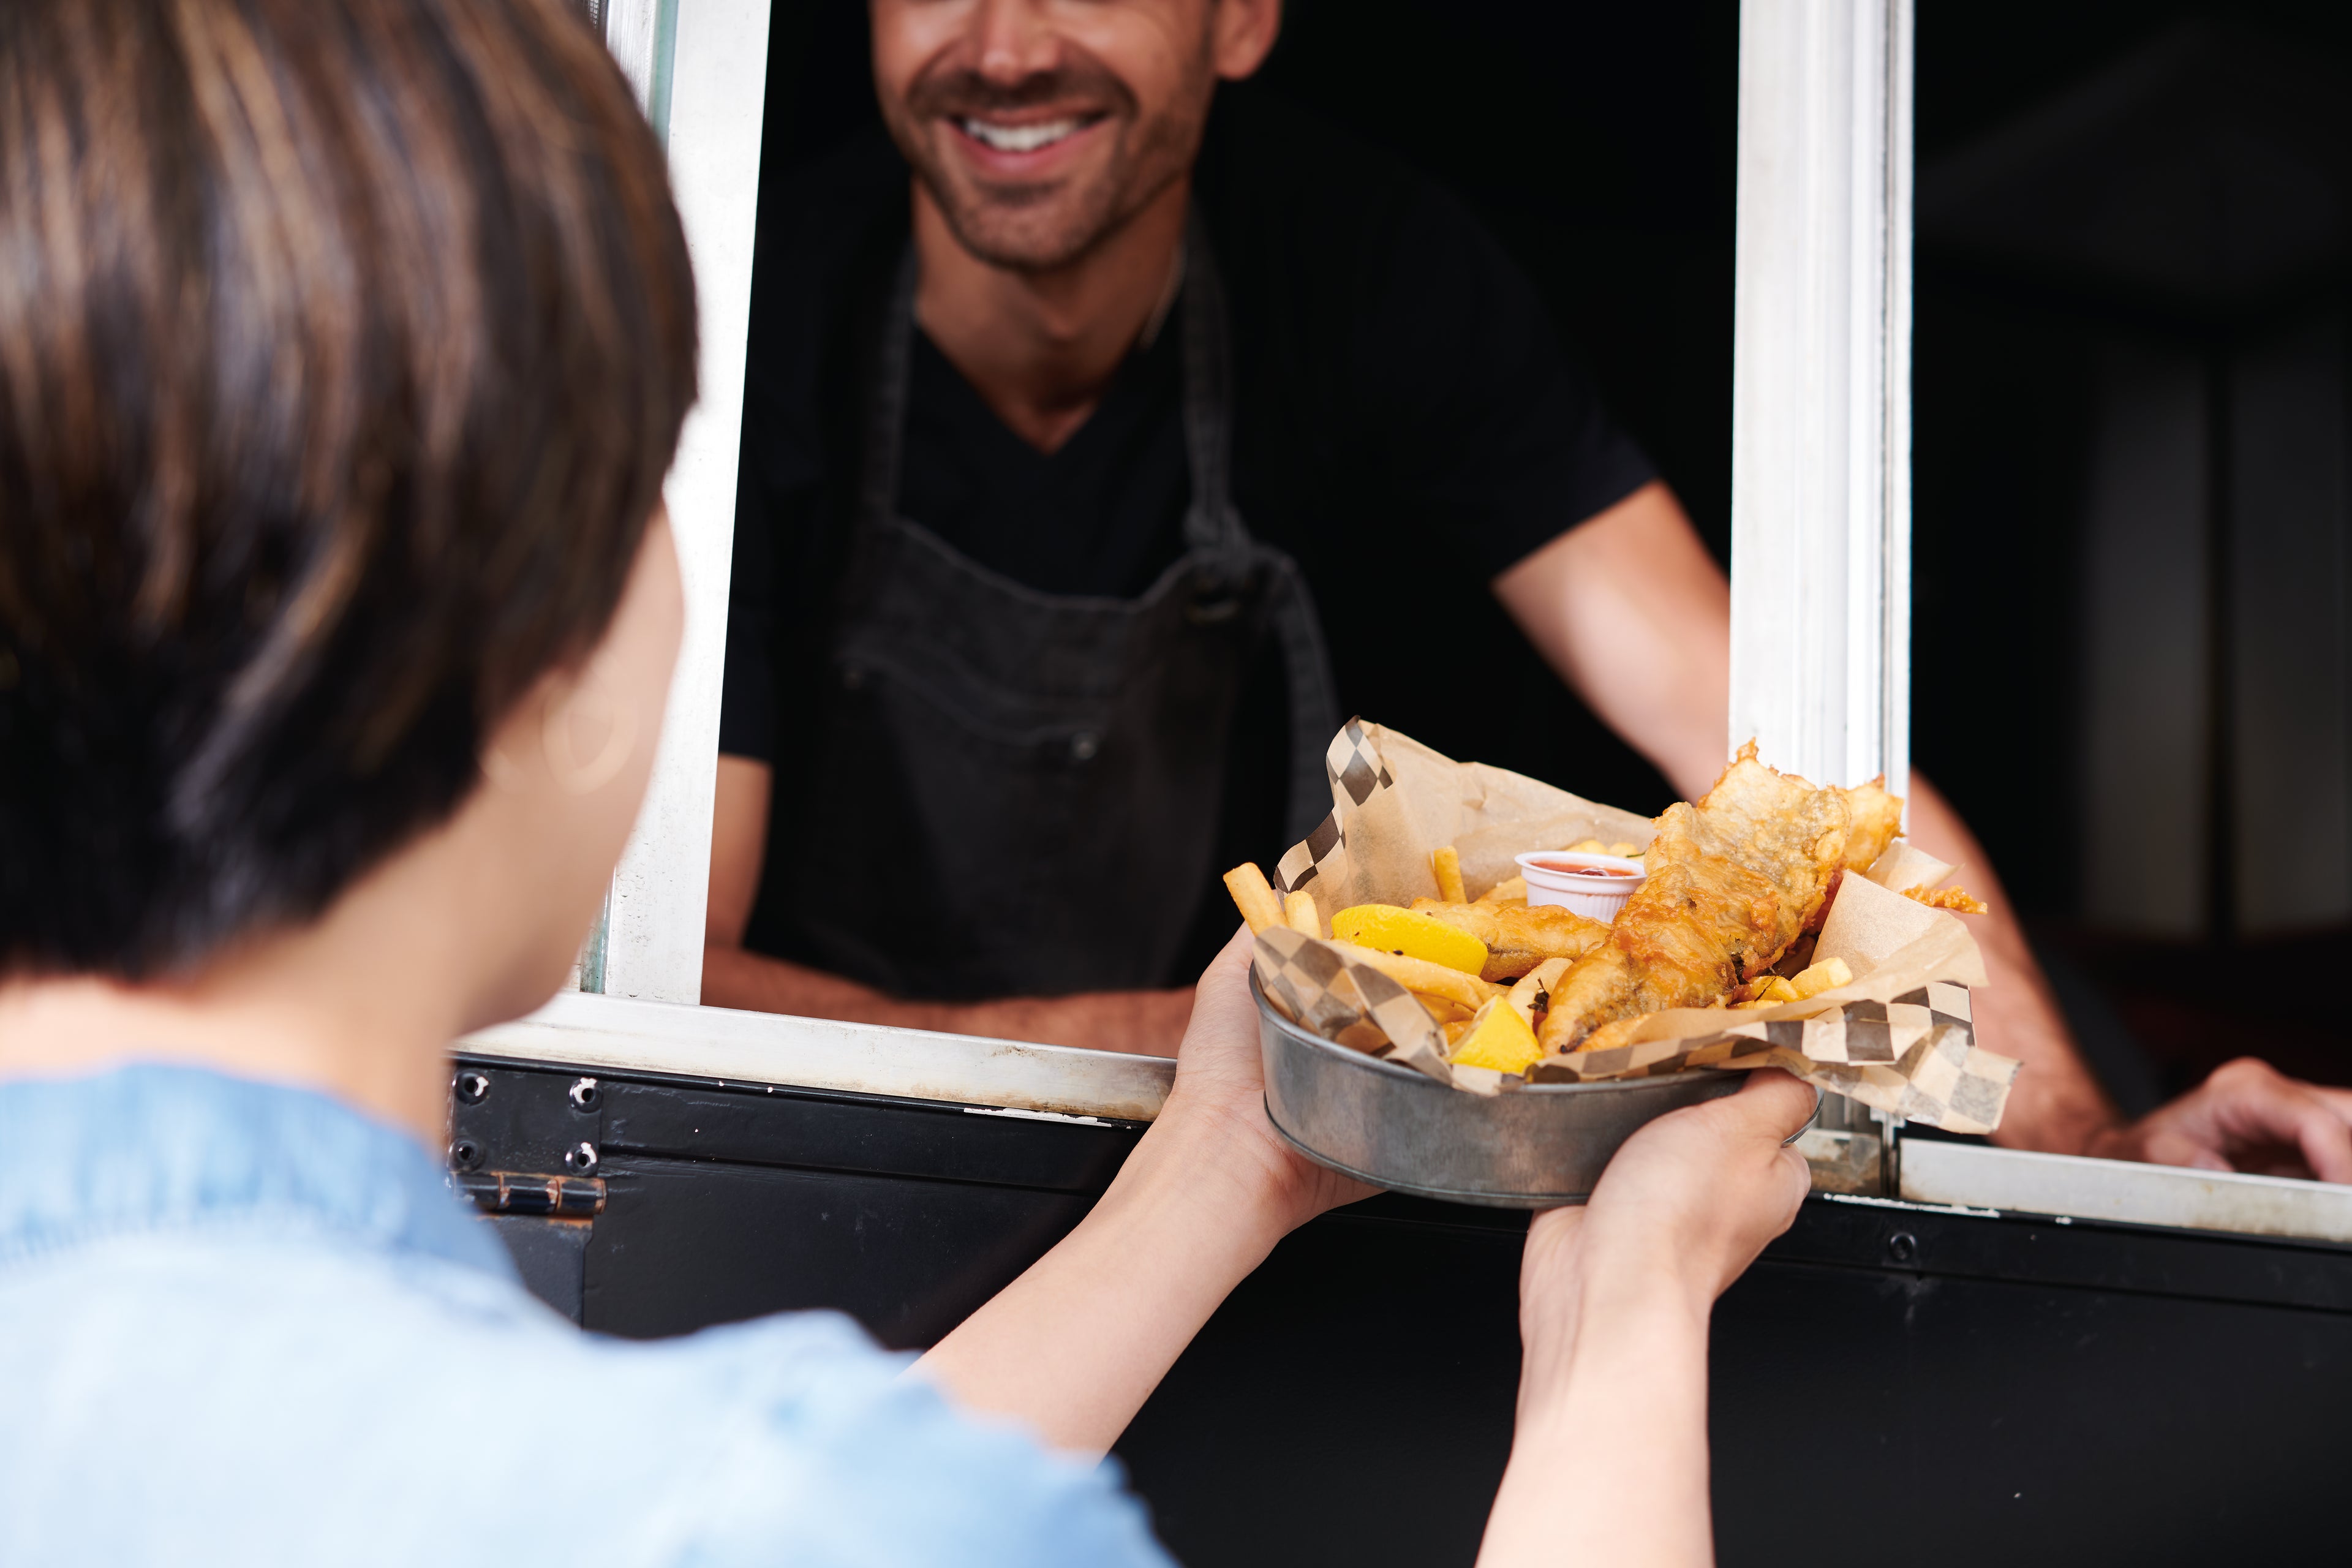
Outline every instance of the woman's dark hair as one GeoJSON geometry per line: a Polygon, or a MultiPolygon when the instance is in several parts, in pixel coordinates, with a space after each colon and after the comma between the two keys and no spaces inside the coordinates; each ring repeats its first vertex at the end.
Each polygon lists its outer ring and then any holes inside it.
{"type": "Polygon", "coordinates": [[[614,615],[695,391],[696,314],[689,265],[661,153],[613,60],[564,0],[6,0],[0,4],[0,973],[99,972],[137,980],[184,969],[243,933],[310,920],[362,871],[453,811],[475,785],[486,733],[545,672],[589,652],[614,615]]]}

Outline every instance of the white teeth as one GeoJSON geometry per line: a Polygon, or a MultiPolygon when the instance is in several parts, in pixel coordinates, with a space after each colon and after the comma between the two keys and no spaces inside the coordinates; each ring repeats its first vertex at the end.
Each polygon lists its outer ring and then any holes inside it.
{"type": "Polygon", "coordinates": [[[994,150],[1012,153],[1028,153],[1051,144],[1073,133],[1081,127],[1078,119],[1067,118],[1045,122],[1013,126],[993,125],[982,121],[967,118],[959,122],[966,133],[994,150]]]}

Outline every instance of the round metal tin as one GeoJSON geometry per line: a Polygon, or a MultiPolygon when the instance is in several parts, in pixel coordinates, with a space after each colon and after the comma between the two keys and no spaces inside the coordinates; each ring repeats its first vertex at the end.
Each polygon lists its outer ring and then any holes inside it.
{"type": "Polygon", "coordinates": [[[1454,1089],[1402,1065],[1382,1061],[1318,1037],[1284,1017],[1268,1005],[1253,974],[1250,986],[1258,1007],[1267,1110],[1278,1131],[1317,1163],[1391,1191],[1486,1206],[1538,1209],[1584,1202],[1617,1148],[1640,1127],[1668,1111],[1737,1091],[1744,1074],[1701,1069],[1658,1077],[1598,1083],[1536,1085],[1487,1097],[1454,1089]]]}

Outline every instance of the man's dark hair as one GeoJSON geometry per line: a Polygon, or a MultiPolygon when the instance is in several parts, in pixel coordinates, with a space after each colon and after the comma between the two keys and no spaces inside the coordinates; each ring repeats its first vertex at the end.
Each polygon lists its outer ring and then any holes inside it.
{"type": "Polygon", "coordinates": [[[476,784],[486,733],[543,674],[593,649],[616,607],[695,391],[695,299],[662,153],[613,60],[564,0],[5,0],[0,6],[0,973],[98,972],[137,980],[184,970],[240,935],[312,919],[362,871],[454,811],[476,784]]]}

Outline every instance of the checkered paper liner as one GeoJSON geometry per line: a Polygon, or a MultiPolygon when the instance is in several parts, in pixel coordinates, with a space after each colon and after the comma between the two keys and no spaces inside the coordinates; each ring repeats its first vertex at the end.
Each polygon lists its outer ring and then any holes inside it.
{"type": "Polygon", "coordinates": [[[1967,986],[1933,983],[1887,1002],[1853,1001],[1806,1018],[1762,1017],[1693,1037],[1663,1038],[1547,1058],[1526,1079],[1448,1065],[1442,1033],[1412,994],[1381,971],[1349,959],[1331,944],[1276,926],[1257,938],[1255,963],[1260,987],[1276,1010],[1313,1033],[1375,1058],[1394,1060],[1473,1093],[1509,1092],[1534,1083],[1591,1082],[1657,1076],[1696,1068],[1738,1070],[1777,1066],[1822,1089],[1916,1121],[1961,1133],[1990,1133],[2000,1121],[2019,1064],[1975,1047],[1967,986]]]}
{"type": "MultiPolygon", "coordinates": [[[[1286,894],[1318,882],[1326,888],[1344,883],[1349,867],[1340,811],[1336,807],[1306,837],[1285,854],[1277,864],[1275,886],[1286,894]]],[[[1394,781],[1378,753],[1370,744],[1360,719],[1351,719],[1339,731],[1327,752],[1327,773],[1336,798],[1360,807],[1376,792],[1393,788],[1394,781]]]]}
{"type": "MultiPolygon", "coordinates": [[[[1822,955],[1842,946],[1856,981],[1805,1003],[1751,1012],[1689,1008],[1644,1017],[1628,1044],[1545,1058],[1526,1079],[1447,1064],[1443,1033],[1419,1002],[1397,982],[1319,940],[1279,927],[1260,933],[1255,959],[1259,984],[1272,1006],[1307,1029],[1367,1054],[1401,1062],[1472,1093],[1510,1092],[1532,1083],[1590,1082],[1705,1068],[1736,1070],[1778,1066],[1824,1089],[1907,1119],[1958,1132],[1988,1133],[1999,1124],[2019,1064],[1976,1047],[1968,980],[1982,980],[1981,961],[1958,919],[1853,879],[1822,933],[1822,955]]],[[[1408,902],[1423,894],[1427,850],[1449,834],[1494,839],[1479,889],[1509,870],[1509,849],[1555,847],[1585,823],[1622,832],[1628,816],[1501,771],[1454,763],[1380,727],[1351,719],[1326,753],[1336,809],[1281,861],[1277,882],[1284,892],[1312,888],[1327,917],[1345,901],[1408,902]],[[1416,787],[1441,797],[1400,800],[1416,787]]]]}
{"type": "Polygon", "coordinates": [[[1534,1082],[1581,1082],[1660,1075],[1693,1068],[1747,1068],[1777,1065],[1832,1093],[1954,1132],[1990,1133],[1999,1123],[2019,1064],[1975,1047],[1969,987],[1936,981],[1885,1001],[1852,1000],[1807,1017],[1765,1016],[1698,1035],[1639,1041],[1623,1047],[1549,1058],[1529,1074],[1534,1082]]]}
{"type": "Polygon", "coordinates": [[[1397,1060],[1451,1083],[1443,1035],[1428,1012],[1406,988],[1383,972],[1348,959],[1333,945],[1285,927],[1271,927],[1257,937],[1254,963],[1261,989],[1277,1010],[1304,1028],[1368,1055],[1397,1060]]]}

